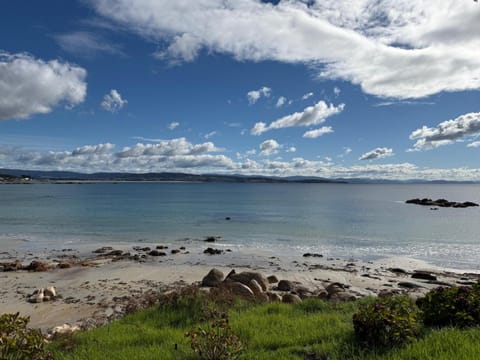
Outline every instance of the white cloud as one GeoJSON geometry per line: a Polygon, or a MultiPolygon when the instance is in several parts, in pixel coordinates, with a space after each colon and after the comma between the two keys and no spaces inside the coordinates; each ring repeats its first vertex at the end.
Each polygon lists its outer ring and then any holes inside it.
{"type": "Polygon", "coordinates": [[[306,107],[302,112],[297,112],[286,116],[274,121],[269,125],[263,122],[257,122],[251,130],[251,135],[260,135],[265,132],[274,129],[303,126],[309,126],[321,124],[329,117],[342,111],[343,111],[345,105],[343,104],[336,106],[332,104],[329,105],[323,101],[320,101],[313,106],[306,107]]]}
{"type": "Polygon", "coordinates": [[[424,126],[412,132],[410,135],[410,140],[417,140],[413,147],[413,150],[426,150],[436,148],[440,146],[451,144],[469,137],[480,134],[480,112],[478,113],[468,113],[453,119],[445,121],[432,128],[424,126]]]}
{"type": "Polygon", "coordinates": [[[288,153],[295,153],[297,151],[296,147],[293,147],[293,146],[289,148],[285,151],[288,153]]]}
{"type": "Polygon", "coordinates": [[[333,90],[335,97],[338,97],[339,96],[341,92],[340,88],[336,87],[335,86],[333,90]]]}
{"type": "Polygon", "coordinates": [[[101,103],[101,107],[105,110],[110,112],[113,113],[117,112],[123,108],[128,102],[126,99],[123,99],[118,91],[114,89],[112,89],[109,94],[106,94],[103,99],[101,103]]]}
{"type": "Polygon", "coordinates": [[[205,140],[206,139],[209,139],[214,136],[217,135],[217,131],[213,131],[211,132],[210,132],[204,135],[205,140]]]}
{"type": "Polygon", "coordinates": [[[277,101],[276,106],[277,108],[281,107],[287,102],[287,98],[283,96],[280,96],[277,101]]]}
{"type": "Polygon", "coordinates": [[[480,141],[477,141],[473,142],[467,145],[467,147],[471,147],[474,148],[480,147],[480,141]]]}
{"type": "Polygon", "coordinates": [[[112,20],[150,40],[162,44],[166,42],[168,46],[161,56],[182,61],[193,61],[202,50],[228,54],[239,60],[249,60],[256,61],[271,60],[289,63],[304,63],[318,70],[319,77],[344,80],[360,85],[364,92],[384,97],[403,98],[418,98],[445,91],[460,91],[480,88],[480,59],[476,49],[480,48],[480,12],[475,1],[442,0],[435,2],[424,0],[413,1],[403,0],[328,0],[322,1],[284,0],[275,5],[255,0],[230,1],[212,0],[191,1],[187,0],[96,0],[89,3],[100,15],[112,20]]]}
{"type": "Polygon", "coordinates": [[[72,151],[72,156],[84,155],[91,154],[104,154],[109,152],[115,148],[115,145],[110,143],[104,143],[106,144],[91,145],[87,145],[77,148],[76,149],[72,151]]]}
{"type": "Polygon", "coordinates": [[[212,142],[208,142],[200,144],[193,144],[189,142],[184,138],[176,138],[178,139],[166,140],[162,140],[155,144],[147,144],[139,143],[131,147],[126,147],[116,154],[117,157],[124,158],[147,156],[164,156],[195,155],[199,155],[211,152],[216,152],[220,150],[212,142]]]}
{"type": "Polygon", "coordinates": [[[312,138],[317,138],[326,134],[334,132],[331,126],[323,126],[325,127],[321,127],[321,128],[308,131],[303,134],[303,138],[309,138],[314,139],[312,138]]]}
{"type": "Polygon", "coordinates": [[[46,61],[34,58],[27,54],[10,54],[0,51],[0,120],[19,119],[26,119],[35,114],[46,114],[51,112],[53,108],[63,103],[68,107],[72,107],[83,102],[86,96],[87,86],[85,79],[87,72],[81,67],[57,60],[46,61]]]}
{"type": "Polygon", "coordinates": [[[310,92],[302,96],[302,100],[306,100],[313,96],[315,94],[312,92],[310,92]]]}
{"type": "Polygon", "coordinates": [[[256,103],[262,96],[265,97],[270,97],[271,93],[271,89],[265,86],[257,90],[248,91],[247,96],[250,106],[256,103]]]}
{"type": "Polygon", "coordinates": [[[360,160],[372,160],[384,158],[389,157],[394,155],[393,150],[390,148],[377,148],[373,150],[362,155],[359,159],[360,160]]]}
{"type": "Polygon", "coordinates": [[[70,53],[80,56],[89,58],[101,53],[115,55],[124,55],[119,45],[109,42],[99,35],[85,31],[77,31],[64,34],[55,35],[54,38],[62,49],[70,53]]]}
{"type": "Polygon", "coordinates": [[[263,142],[259,145],[260,150],[260,155],[263,156],[269,156],[277,154],[279,149],[281,146],[276,140],[270,139],[263,142]]]}
{"type": "Polygon", "coordinates": [[[167,126],[169,130],[173,130],[179,126],[180,126],[180,123],[178,122],[171,122],[171,123],[167,125],[169,126],[167,126]]]}

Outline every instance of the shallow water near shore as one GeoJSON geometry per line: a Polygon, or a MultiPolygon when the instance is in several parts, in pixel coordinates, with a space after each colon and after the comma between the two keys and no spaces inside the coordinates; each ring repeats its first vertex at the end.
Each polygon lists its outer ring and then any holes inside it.
{"type": "Polygon", "coordinates": [[[180,242],[215,235],[223,237],[222,246],[257,248],[284,254],[316,252],[329,256],[368,260],[394,256],[405,256],[452,268],[465,269],[480,269],[480,208],[454,209],[448,208],[432,211],[427,207],[404,204],[405,200],[417,197],[444,198],[454,201],[469,201],[480,202],[480,185],[387,185],[309,184],[165,183],[94,183],[90,184],[41,184],[0,186],[0,249],[18,248],[35,250],[45,247],[63,248],[112,243],[131,243],[180,242]]]}

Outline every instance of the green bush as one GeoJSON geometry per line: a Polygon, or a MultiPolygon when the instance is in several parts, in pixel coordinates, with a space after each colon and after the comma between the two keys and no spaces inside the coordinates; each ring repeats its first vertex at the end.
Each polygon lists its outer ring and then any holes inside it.
{"type": "Polygon", "coordinates": [[[228,314],[224,313],[220,314],[217,313],[208,315],[212,319],[203,325],[185,335],[190,338],[192,350],[203,360],[233,360],[237,358],[243,350],[243,346],[241,341],[235,334],[231,328],[229,322],[228,314]]]}
{"type": "Polygon", "coordinates": [[[419,335],[420,331],[419,317],[420,313],[416,305],[410,298],[403,296],[384,296],[377,299],[372,303],[362,306],[358,312],[353,315],[353,322],[356,339],[367,346],[380,347],[390,347],[399,346],[412,341],[419,335]]]}
{"type": "Polygon", "coordinates": [[[426,294],[426,296],[417,300],[417,304],[423,313],[423,317],[425,325],[442,327],[445,326],[454,326],[463,328],[480,325],[480,285],[475,285],[471,287],[436,288],[426,294]]]}
{"type": "Polygon", "coordinates": [[[20,317],[18,312],[15,314],[4,314],[0,316],[0,359],[31,360],[43,360],[52,358],[50,354],[45,349],[45,342],[40,330],[27,328],[29,317],[20,317]]]}

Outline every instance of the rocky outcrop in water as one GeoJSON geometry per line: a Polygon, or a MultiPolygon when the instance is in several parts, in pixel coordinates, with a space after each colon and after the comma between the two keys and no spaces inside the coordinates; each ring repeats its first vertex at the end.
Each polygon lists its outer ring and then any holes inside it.
{"type": "Polygon", "coordinates": [[[434,200],[427,198],[420,199],[418,198],[414,198],[416,199],[411,199],[406,201],[407,204],[413,204],[425,206],[442,207],[460,208],[475,207],[479,206],[479,204],[472,202],[469,201],[465,202],[457,202],[449,201],[445,199],[440,199],[434,200]]]}

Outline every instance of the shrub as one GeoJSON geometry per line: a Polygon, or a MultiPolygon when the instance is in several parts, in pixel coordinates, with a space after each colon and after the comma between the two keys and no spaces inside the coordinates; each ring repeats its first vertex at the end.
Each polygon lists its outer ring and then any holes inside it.
{"type": "Polygon", "coordinates": [[[420,334],[419,315],[419,311],[415,304],[410,298],[403,296],[384,296],[377,299],[372,303],[363,306],[353,317],[353,322],[356,339],[369,346],[380,347],[389,347],[400,346],[413,340],[420,334]]]}
{"type": "Polygon", "coordinates": [[[232,360],[237,358],[243,350],[243,346],[240,340],[234,333],[229,324],[228,314],[224,313],[220,314],[217,313],[208,315],[212,320],[185,335],[190,338],[192,350],[203,360],[232,360]]]}
{"type": "Polygon", "coordinates": [[[480,285],[475,285],[471,287],[436,288],[432,290],[423,297],[417,300],[417,304],[423,313],[423,317],[425,325],[442,327],[445,326],[454,326],[463,328],[480,325],[480,285]]]}
{"type": "Polygon", "coordinates": [[[20,317],[18,312],[15,314],[4,314],[0,316],[0,359],[14,359],[19,360],[23,359],[27,360],[37,360],[52,359],[51,355],[45,349],[45,342],[40,330],[27,328],[29,317],[20,317]]]}

